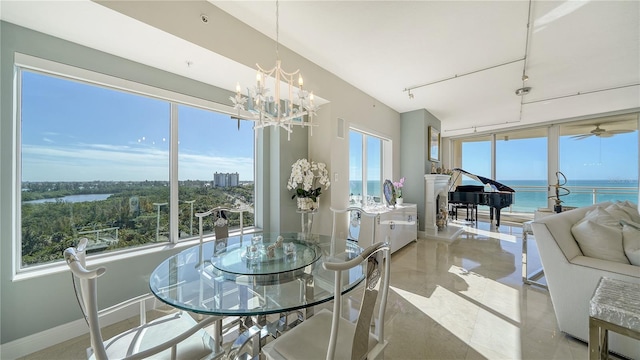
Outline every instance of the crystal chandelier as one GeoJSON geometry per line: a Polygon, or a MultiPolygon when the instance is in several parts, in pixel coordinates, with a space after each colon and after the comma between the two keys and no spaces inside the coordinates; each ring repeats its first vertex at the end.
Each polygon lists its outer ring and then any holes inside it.
{"type": "Polygon", "coordinates": [[[251,116],[248,120],[256,121],[254,128],[262,128],[270,126],[281,127],[287,131],[289,140],[294,126],[310,127],[313,135],[313,119],[319,106],[315,105],[313,92],[309,92],[303,89],[303,80],[299,70],[289,73],[282,69],[279,54],[279,4],[276,0],[276,66],[266,71],[257,63],[256,87],[247,89],[247,97],[242,97],[240,84],[236,84],[236,94],[230,98],[236,110],[245,110],[245,102],[251,116]],[[271,96],[267,82],[273,80],[274,91],[271,96]],[[297,85],[294,83],[297,74],[297,85]],[[284,89],[286,94],[280,92],[284,89]]]}

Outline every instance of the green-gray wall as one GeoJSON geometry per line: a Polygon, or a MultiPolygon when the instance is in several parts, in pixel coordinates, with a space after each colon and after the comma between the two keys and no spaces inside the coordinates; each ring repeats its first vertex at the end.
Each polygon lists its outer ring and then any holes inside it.
{"type": "Polygon", "coordinates": [[[428,157],[428,150],[429,144],[428,131],[429,125],[439,130],[441,129],[441,123],[438,119],[426,110],[422,109],[401,114],[401,142],[400,151],[402,155],[400,161],[401,173],[407,180],[403,189],[403,193],[404,201],[408,203],[416,203],[417,207],[419,223],[419,230],[424,232],[425,196],[425,182],[424,175],[431,173],[431,162],[428,157]]]}

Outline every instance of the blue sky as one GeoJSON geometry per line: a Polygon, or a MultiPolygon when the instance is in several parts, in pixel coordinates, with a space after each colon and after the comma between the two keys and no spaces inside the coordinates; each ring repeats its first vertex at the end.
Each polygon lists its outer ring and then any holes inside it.
{"type": "MultiPolygon", "coordinates": [[[[24,71],[22,82],[22,180],[27,181],[121,181],[168,180],[169,118],[169,103],[165,101],[24,71]]],[[[179,109],[179,180],[212,180],[214,172],[238,172],[241,180],[253,180],[253,159],[254,145],[253,122],[242,120],[239,131],[237,122],[222,114],[181,105],[179,109]]],[[[637,132],[606,138],[591,137],[579,141],[562,136],[560,147],[560,169],[570,180],[589,179],[624,181],[638,177],[637,132]]],[[[546,138],[498,141],[498,180],[546,180],[546,138]]],[[[478,175],[490,177],[490,142],[468,142],[464,147],[463,169],[478,175]]],[[[369,170],[379,169],[378,160],[369,158],[369,170]]],[[[350,169],[350,176],[357,179],[354,169],[350,169]]],[[[362,144],[353,142],[351,151],[362,144]]]]}
{"type": "MultiPolygon", "coordinates": [[[[593,180],[636,181],[638,177],[638,132],[633,132],[609,137],[597,137],[593,136],[579,140],[573,139],[569,136],[561,136],[559,148],[560,155],[559,164],[560,171],[570,180],[593,180]]],[[[533,138],[531,139],[514,139],[506,141],[502,140],[497,141],[497,180],[546,180],[547,172],[547,138],[533,138]]],[[[463,152],[463,169],[474,174],[489,177],[491,173],[489,163],[485,160],[490,158],[490,144],[488,140],[483,142],[469,142],[464,145],[463,152]]]]}
{"type": "MultiPolygon", "coordinates": [[[[169,119],[170,113],[169,103],[165,101],[24,71],[22,82],[22,156],[23,170],[22,177],[24,181],[90,181],[94,180],[115,181],[168,180],[169,119]]],[[[253,180],[253,122],[243,121],[238,131],[237,122],[230,120],[229,116],[180,105],[179,112],[179,180],[212,180],[214,172],[239,172],[241,180],[253,180]]]]}

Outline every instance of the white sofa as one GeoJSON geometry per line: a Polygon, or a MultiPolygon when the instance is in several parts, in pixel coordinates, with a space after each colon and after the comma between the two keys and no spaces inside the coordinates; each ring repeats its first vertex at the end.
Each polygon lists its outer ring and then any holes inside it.
{"type": "MultiPolygon", "coordinates": [[[[559,327],[562,332],[586,342],[588,338],[588,327],[589,303],[600,278],[604,276],[633,283],[640,283],[640,266],[599,259],[585,256],[579,246],[571,231],[572,226],[582,219],[586,213],[598,206],[606,206],[612,203],[601,203],[589,207],[585,207],[542,218],[533,222],[532,227],[539,251],[551,298],[559,327]]],[[[640,359],[640,342],[613,332],[609,332],[609,350],[633,359],[640,359]]]]}

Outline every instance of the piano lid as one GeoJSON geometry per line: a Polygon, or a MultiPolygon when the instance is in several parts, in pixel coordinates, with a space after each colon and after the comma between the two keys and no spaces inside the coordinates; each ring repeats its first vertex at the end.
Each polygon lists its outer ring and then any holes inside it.
{"type": "Polygon", "coordinates": [[[486,185],[489,184],[494,190],[508,192],[516,192],[513,189],[503,184],[493,180],[480,176],[470,173],[462,169],[458,168],[454,168],[453,171],[457,171],[465,175],[470,178],[481,182],[486,185]]]}

